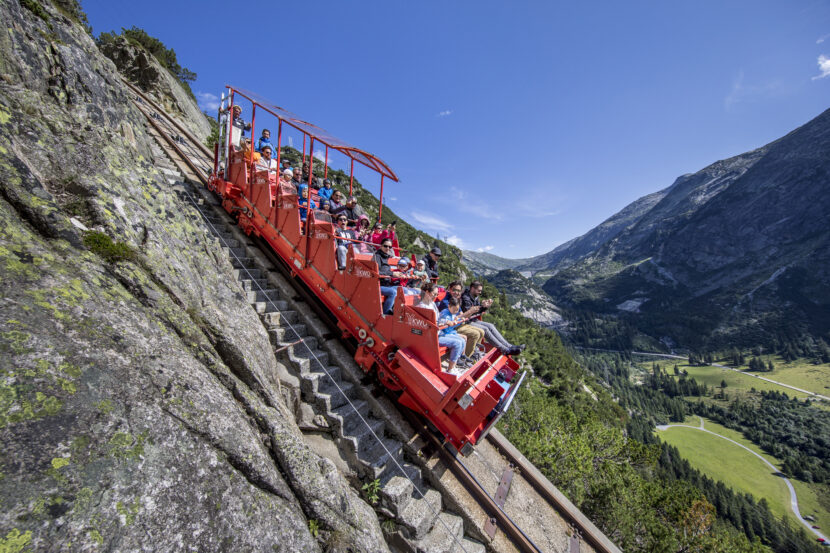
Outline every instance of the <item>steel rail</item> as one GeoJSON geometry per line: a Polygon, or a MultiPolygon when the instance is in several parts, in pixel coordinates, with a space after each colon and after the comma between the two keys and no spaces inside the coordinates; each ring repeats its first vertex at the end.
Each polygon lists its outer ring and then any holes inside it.
{"type": "MultiPolygon", "coordinates": [[[[620,549],[616,546],[583,514],[527,459],[500,433],[495,429],[485,438],[513,464],[538,494],[549,504],[589,543],[600,553],[623,553],[620,549]]],[[[494,517],[502,529],[523,553],[542,553],[532,541],[497,503],[471,473],[457,456],[449,452],[438,438],[427,428],[422,419],[410,411],[400,411],[420,436],[432,444],[444,463],[486,513],[494,517]]],[[[136,103],[146,119],[182,161],[190,168],[203,184],[207,184],[208,177],[151,116],[136,103]]],[[[280,263],[273,263],[288,278],[295,290],[312,308],[319,316],[327,312],[313,293],[302,286],[302,282],[290,277],[290,272],[280,263]]],[[[162,110],[158,108],[155,110],[179,130],[179,125],[162,110]]],[[[277,261],[272,253],[259,242],[260,248],[272,262],[277,261]]],[[[333,326],[328,317],[320,317],[327,326],[333,326]]],[[[201,147],[202,152],[207,152],[207,148],[201,147]]],[[[348,347],[352,344],[343,343],[348,347]]]]}

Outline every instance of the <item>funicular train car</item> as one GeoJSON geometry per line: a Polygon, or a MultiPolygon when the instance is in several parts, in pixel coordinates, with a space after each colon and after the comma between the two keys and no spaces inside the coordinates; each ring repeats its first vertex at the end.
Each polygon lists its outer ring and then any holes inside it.
{"type": "Polygon", "coordinates": [[[396,395],[400,404],[426,417],[443,435],[448,443],[465,454],[486,435],[510,405],[524,375],[517,376],[518,363],[495,348],[485,344],[485,355],[461,374],[451,374],[442,370],[435,311],[417,307],[418,297],[398,291],[391,315],[383,315],[378,266],[372,255],[349,248],[345,270],[338,270],[335,255],[335,233],[330,213],[309,209],[305,224],[300,220],[298,191],[292,183],[280,178],[280,171],[257,170],[252,158],[235,147],[241,133],[232,120],[233,106],[243,102],[251,107],[251,138],[255,137],[257,115],[277,124],[276,160],[279,168],[284,130],[303,134],[303,159],[309,163],[309,186],[313,177],[314,145],[325,146],[325,172],[327,176],[329,154],[332,150],[346,156],[350,165],[350,195],[352,191],[355,161],[380,175],[379,220],[382,210],[384,180],[399,181],[394,172],[376,156],[348,144],[249,91],[228,87],[227,110],[224,95],[220,112],[223,121],[221,145],[216,146],[213,172],[208,186],[220,196],[225,209],[238,218],[238,224],[246,233],[262,238],[318,298],[335,317],[344,337],[354,339],[357,344],[355,360],[365,372],[374,371],[379,381],[396,395]],[[307,158],[305,145],[311,143],[307,158]]]}

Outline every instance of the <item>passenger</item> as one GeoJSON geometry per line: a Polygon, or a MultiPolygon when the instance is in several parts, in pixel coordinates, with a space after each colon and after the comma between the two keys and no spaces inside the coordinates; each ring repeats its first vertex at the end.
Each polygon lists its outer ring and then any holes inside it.
{"type": "Polygon", "coordinates": [[[355,231],[348,227],[348,220],[346,216],[342,214],[337,216],[337,225],[335,229],[336,241],[336,258],[338,270],[344,270],[346,265],[347,255],[348,249],[352,247],[353,242],[350,241],[356,238],[355,231]]]}
{"type": "MultiPolygon", "coordinates": [[[[420,295],[420,289],[415,287],[411,287],[409,283],[413,281],[412,269],[409,260],[404,257],[399,259],[397,266],[397,271],[403,276],[397,279],[392,279],[393,285],[398,285],[402,287],[405,295],[420,295]]],[[[421,282],[416,280],[419,284],[421,282]]]]}
{"type": "MultiPolygon", "coordinates": [[[[485,336],[485,331],[481,328],[475,327],[474,325],[465,323],[457,327],[458,333],[466,338],[467,342],[467,346],[465,350],[465,356],[476,361],[482,356],[477,351],[477,346],[481,343],[485,336]]],[[[439,310],[443,310],[447,308],[451,300],[455,300],[461,305],[461,299],[463,288],[461,281],[454,281],[447,286],[449,293],[438,305],[439,310]]],[[[481,311],[481,306],[474,305],[459,315],[458,319],[466,319],[475,315],[481,311]]]]}
{"type": "Polygon", "coordinates": [[[382,240],[385,236],[383,226],[381,222],[376,222],[370,237],[370,241],[374,244],[380,244],[382,240]]]}
{"type": "Polygon", "coordinates": [[[428,274],[425,268],[425,263],[422,259],[417,261],[415,269],[413,272],[413,279],[410,283],[410,287],[421,288],[423,283],[429,280],[428,274]]]}
{"type": "Polygon", "coordinates": [[[434,246],[423,258],[425,265],[425,269],[429,278],[433,280],[437,280],[439,275],[438,268],[438,261],[443,254],[438,246],[434,246]]]}
{"type": "Polygon", "coordinates": [[[305,222],[307,218],[307,207],[311,209],[316,209],[316,204],[313,200],[309,200],[309,195],[308,186],[302,185],[299,189],[300,198],[298,204],[299,202],[300,209],[299,209],[301,221],[305,222]]]}
{"type": "Polygon", "coordinates": [[[366,215],[361,215],[358,220],[358,224],[356,229],[357,239],[361,241],[359,245],[359,250],[363,253],[372,253],[377,249],[370,245],[371,239],[371,235],[369,219],[366,215]]]}
{"type": "Polygon", "coordinates": [[[331,202],[331,210],[333,214],[342,207],[343,203],[343,196],[341,192],[335,189],[330,196],[331,202]]]}
{"type": "Polygon", "coordinates": [[[301,186],[306,186],[303,180],[301,179],[299,171],[293,170],[292,171],[293,175],[292,176],[292,183],[299,192],[301,186]]]}
{"type": "Polygon", "coordinates": [[[384,315],[391,315],[394,302],[397,292],[397,287],[392,285],[392,278],[395,277],[399,279],[404,276],[397,271],[393,271],[388,261],[392,257],[391,248],[391,241],[384,241],[374,256],[374,260],[378,265],[378,269],[380,277],[380,292],[384,299],[382,309],[384,315]]]}
{"type": "Polygon", "coordinates": [[[272,173],[277,171],[277,164],[276,160],[271,157],[272,147],[266,143],[262,148],[261,157],[258,162],[256,162],[257,167],[261,169],[265,169],[272,173]]]}
{"type": "Polygon", "coordinates": [[[272,153],[275,151],[274,146],[271,142],[270,137],[270,130],[267,129],[263,129],[261,136],[257,141],[255,148],[257,152],[262,152],[262,148],[267,145],[272,147],[272,153]]]}
{"type": "Polygon", "coordinates": [[[330,199],[335,191],[332,187],[332,183],[330,179],[326,178],[323,182],[323,187],[318,192],[321,199],[325,198],[326,199],[330,199]]]}
{"type": "Polygon", "coordinates": [[[330,200],[325,198],[321,198],[320,201],[320,208],[321,210],[326,212],[330,212],[331,208],[331,204],[330,200]]]}
{"type": "MultiPolygon", "coordinates": [[[[465,346],[460,336],[441,336],[439,332],[438,341],[438,345],[449,348],[449,356],[447,372],[453,372],[457,362],[465,346]]],[[[439,313],[434,301],[437,294],[437,285],[429,280],[422,285],[421,294],[421,299],[417,306],[418,307],[430,309],[434,311],[436,315],[436,322],[438,319],[439,313]]]]}
{"type": "MultiPolygon", "coordinates": [[[[468,346],[468,340],[466,336],[456,331],[460,324],[452,324],[460,319],[460,302],[455,298],[450,297],[447,301],[447,306],[443,309],[439,307],[439,314],[437,322],[439,326],[446,326],[446,328],[439,330],[439,336],[442,332],[444,336],[459,336],[464,339],[465,347],[465,352],[468,346]]],[[[467,368],[473,365],[473,361],[465,354],[461,354],[458,359],[458,365],[462,368],[467,368]]]]}
{"type": "Polygon", "coordinates": [[[242,106],[238,105],[234,105],[233,107],[232,126],[240,130],[240,138],[244,137],[245,131],[251,130],[251,124],[244,121],[241,116],[242,110],[242,106]]]}
{"type": "MultiPolygon", "coordinates": [[[[492,323],[479,320],[469,323],[473,326],[484,330],[486,341],[496,347],[505,355],[515,355],[521,352],[525,349],[525,345],[515,346],[509,343],[500,333],[492,323]]],[[[481,300],[480,297],[484,286],[478,281],[473,281],[468,289],[462,294],[461,298],[462,310],[466,311],[470,309],[474,306],[481,306],[478,315],[481,315],[492,305],[493,299],[481,300]]]]}
{"type": "MultiPolygon", "coordinates": [[[[240,149],[243,153],[244,159],[247,165],[251,163],[252,155],[249,144],[247,139],[241,137],[239,144],[240,149]]],[[[260,154],[256,152],[253,152],[253,162],[257,164],[260,160],[260,154]]]]}
{"type": "Polygon", "coordinates": [[[293,173],[291,169],[290,168],[289,169],[285,169],[282,173],[283,179],[286,183],[291,183],[293,178],[293,173]]]}
{"type": "Polygon", "coordinates": [[[361,216],[366,216],[364,211],[357,203],[356,197],[350,196],[344,205],[339,206],[335,212],[336,213],[344,212],[349,219],[351,225],[356,225],[361,216]]]}
{"type": "Polygon", "coordinates": [[[283,157],[282,161],[281,162],[283,171],[292,169],[292,166],[291,161],[286,158],[283,157]]]}
{"type": "Polygon", "coordinates": [[[383,239],[387,237],[391,239],[393,244],[393,248],[396,256],[400,256],[399,244],[398,239],[396,233],[396,227],[397,221],[393,221],[392,223],[388,224],[382,235],[383,239]]]}

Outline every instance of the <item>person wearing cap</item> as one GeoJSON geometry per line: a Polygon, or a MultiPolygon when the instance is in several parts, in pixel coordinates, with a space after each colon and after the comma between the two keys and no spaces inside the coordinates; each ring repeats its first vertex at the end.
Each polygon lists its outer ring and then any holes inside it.
{"type": "Polygon", "coordinates": [[[326,178],[323,181],[323,187],[318,192],[318,194],[322,200],[324,198],[327,199],[331,199],[332,195],[334,191],[332,187],[332,183],[330,179],[326,178]]]}
{"type": "Polygon", "coordinates": [[[275,150],[274,146],[271,142],[270,137],[270,129],[263,129],[261,137],[257,140],[255,150],[258,152],[262,152],[262,148],[266,145],[270,146],[272,149],[272,155],[275,150]]]}
{"type": "Polygon", "coordinates": [[[413,272],[408,258],[403,257],[398,260],[397,271],[402,275],[401,277],[392,279],[393,285],[401,286],[406,295],[419,295],[421,291],[417,288],[411,287],[409,283],[413,281],[413,272]]]}
{"type": "Polygon", "coordinates": [[[348,249],[352,247],[353,243],[351,240],[357,239],[354,231],[348,227],[348,219],[345,214],[337,215],[335,232],[336,240],[336,257],[338,268],[341,271],[345,269],[348,249]]]}
{"type": "Polygon", "coordinates": [[[298,202],[300,207],[299,209],[300,217],[301,221],[305,222],[307,218],[307,212],[308,208],[312,209],[312,210],[317,208],[316,203],[311,199],[309,199],[309,188],[305,185],[301,185],[299,192],[300,198],[298,202]]]}
{"type": "Polygon", "coordinates": [[[234,105],[232,112],[232,125],[240,130],[240,136],[243,137],[245,132],[251,130],[251,124],[244,121],[241,116],[242,110],[242,106],[238,105],[234,105]]]}
{"type": "Polygon", "coordinates": [[[422,258],[425,264],[425,268],[428,278],[433,279],[439,278],[438,261],[442,255],[441,249],[437,245],[432,247],[429,253],[422,258]]]}
{"type": "Polygon", "coordinates": [[[284,180],[288,182],[291,182],[293,178],[293,171],[289,168],[285,169],[284,169],[282,173],[283,179],[284,180]]]}

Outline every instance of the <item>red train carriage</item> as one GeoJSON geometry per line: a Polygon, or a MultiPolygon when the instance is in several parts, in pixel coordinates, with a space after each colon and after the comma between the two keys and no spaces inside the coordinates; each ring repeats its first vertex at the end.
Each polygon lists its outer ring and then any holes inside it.
{"type": "MultiPolygon", "coordinates": [[[[349,249],[345,271],[338,270],[336,266],[334,224],[326,211],[309,210],[305,224],[301,221],[298,191],[292,183],[281,179],[277,173],[257,169],[256,165],[234,146],[240,133],[229,117],[224,115],[222,146],[217,146],[213,173],[208,186],[222,198],[224,209],[238,217],[238,223],[246,233],[261,237],[332,313],[344,335],[357,341],[356,361],[366,372],[375,371],[380,382],[397,394],[399,403],[425,416],[455,448],[465,453],[486,435],[509,406],[521,383],[521,377],[516,377],[518,363],[488,344],[485,355],[459,376],[442,371],[435,312],[415,306],[418,296],[406,295],[399,287],[392,315],[382,315],[378,267],[372,255],[349,249]]],[[[314,144],[324,146],[327,175],[329,154],[334,151],[347,157],[350,165],[350,192],[356,161],[380,175],[380,212],[385,180],[399,181],[393,171],[379,158],[344,142],[249,91],[229,87],[227,114],[241,101],[251,106],[251,138],[256,136],[257,116],[277,125],[276,157],[278,166],[284,133],[301,133],[303,137],[303,157],[309,164],[309,185],[313,174],[314,144]]]]}

